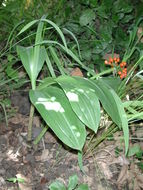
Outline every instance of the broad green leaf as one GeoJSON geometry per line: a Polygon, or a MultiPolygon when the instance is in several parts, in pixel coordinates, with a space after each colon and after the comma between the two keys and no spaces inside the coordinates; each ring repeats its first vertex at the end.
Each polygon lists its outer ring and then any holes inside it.
{"type": "Polygon", "coordinates": [[[108,85],[101,80],[100,79],[93,81],[95,80],[80,78],[82,77],[74,77],[78,86],[83,86],[83,84],[86,88],[94,90],[95,95],[97,96],[101,103],[102,103],[103,107],[112,119],[119,127],[120,128],[122,127],[124,134],[125,145],[126,153],[127,154],[129,142],[129,135],[128,122],[126,114],[124,110],[124,107],[120,99],[113,89],[108,85]]]}
{"type": "Polygon", "coordinates": [[[96,133],[99,125],[100,119],[100,106],[99,101],[93,89],[90,88],[84,84],[78,83],[78,79],[73,77],[63,76],[56,79],[56,80],[60,85],[64,91],[74,111],[81,121],[96,133]]]}
{"type": "Polygon", "coordinates": [[[23,65],[26,71],[29,76],[30,80],[34,83],[36,80],[38,75],[41,70],[45,60],[45,56],[46,52],[45,48],[43,47],[40,48],[40,56],[38,57],[38,61],[34,62],[35,58],[34,60],[34,48],[32,47],[27,47],[17,46],[17,52],[19,55],[23,65]]]}
{"type": "Polygon", "coordinates": [[[32,81],[32,73],[33,67],[32,65],[34,64],[33,61],[33,47],[27,47],[17,46],[17,52],[19,55],[23,65],[26,71],[29,76],[29,77],[32,81]],[[30,66],[31,65],[31,68],[30,66]]]}
{"type": "Polygon", "coordinates": [[[108,85],[114,90],[116,91],[114,92],[118,92],[118,88],[121,82],[121,80],[117,77],[104,77],[99,80],[103,80],[103,82],[104,82],[108,85]]]}
{"type": "Polygon", "coordinates": [[[77,150],[82,150],[85,141],[86,135],[85,127],[73,111],[69,102],[64,92],[60,88],[52,86],[46,86],[48,87],[38,90],[31,90],[30,93],[30,97],[31,101],[39,112],[47,124],[54,132],[61,141],[70,147],[77,150]]]}
{"type": "Polygon", "coordinates": [[[53,182],[49,187],[50,190],[66,190],[65,186],[64,185],[64,184],[57,180],[58,181],[53,182]]]}
{"type": "Polygon", "coordinates": [[[69,177],[68,190],[72,190],[76,188],[74,187],[76,187],[78,183],[78,179],[77,175],[74,175],[69,177]]]}
{"type": "MultiPolygon", "coordinates": [[[[40,19],[40,22],[39,22],[36,34],[35,45],[34,47],[29,47],[27,48],[19,46],[17,47],[17,51],[20,56],[20,57],[25,69],[29,76],[32,84],[32,89],[35,89],[36,84],[36,80],[38,75],[41,70],[43,65],[46,58],[46,52],[45,48],[40,46],[41,45],[36,45],[39,44],[41,41],[42,43],[42,33],[44,24],[40,19]]],[[[24,27],[20,33],[24,32],[26,30],[38,21],[36,20],[33,21],[29,23],[24,27]]],[[[46,17],[44,16],[43,16],[42,19],[46,17]]]]}
{"type": "Polygon", "coordinates": [[[112,88],[105,83],[103,81],[99,80],[94,81],[90,80],[90,83],[94,85],[95,92],[97,96],[101,102],[104,108],[109,115],[112,119],[119,127],[120,128],[122,127],[124,134],[125,146],[126,154],[127,154],[129,143],[129,135],[128,122],[127,117],[125,112],[124,107],[119,97],[112,88]]]}

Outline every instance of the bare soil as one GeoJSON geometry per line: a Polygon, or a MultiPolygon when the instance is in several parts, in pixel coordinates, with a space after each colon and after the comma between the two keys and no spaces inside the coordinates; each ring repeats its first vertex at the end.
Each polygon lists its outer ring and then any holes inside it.
{"type": "MultiPolygon", "coordinates": [[[[11,99],[12,101],[12,105],[17,108],[17,112],[14,117],[10,118],[8,127],[7,128],[4,122],[0,123],[0,190],[48,190],[49,185],[56,180],[61,180],[66,186],[70,175],[77,174],[79,178],[79,183],[84,183],[88,184],[91,190],[136,190],[142,189],[143,181],[143,176],[136,164],[124,156],[123,152],[117,156],[115,153],[115,148],[119,143],[121,141],[107,141],[100,144],[93,154],[87,155],[83,160],[85,175],[80,171],[77,159],[77,152],[71,150],[60,142],[50,129],[41,140],[38,145],[35,146],[27,143],[27,133],[28,119],[30,105],[27,92],[23,94],[17,93],[12,95],[11,99]],[[17,182],[13,183],[6,180],[14,177],[24,179],[24,183],[17,182]]],[[[33,128],[33,141],[41,130],[40,126],[41,122],[40,118],[38,115],[34,117],[33,128]]],[[[121,134],[118,132],[117,136],[121,134]]]]}

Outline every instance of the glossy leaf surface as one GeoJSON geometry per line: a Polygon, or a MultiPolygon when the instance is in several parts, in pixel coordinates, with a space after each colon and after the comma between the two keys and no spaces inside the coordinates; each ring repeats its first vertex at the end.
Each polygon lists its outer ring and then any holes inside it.
{"type": "Polygon", "coordinates": [[[35,82],[38,75],[40,71],[41,70],[45,60],[46,52],[45,48],[43,47],[40,48],[40,56],[38,57],[38,61],[36,61],[35,63],[34,55],[34,47],[27,47],[17,46],[17,51],[19,55],[23,65],[31,81],[35,82]],[[37,62],[37,65],[36,63],[37,62]]]}
{"type": "Polygon", "coordinates": [[[30,93],[30,98],[32,102],[39,112],[47,124],[54,132],[61,141],[70,147],[74,149],[81,150],[84,144],[86,136],[86,132],[85,127],[82,122],[81,122],[73,111],[69,102],[64,92],[60,88],[52,86],[47,87],[40,90],[31,90],[30,93]]]}
{"type": "Polygon", "coordinates": [[[100,106],[99,101],[93,89],[89,88],[83,84],[79,83],[77,78],[65,76],[66,77],[62,76],[63,77],[59,77],[56,81],[60,84],[64,91],[74,111],[81,121],[96,133],[99,125],[100,119],[100,106]]]}
{"type": "MultiPolygon", "coordinates": [[[[125,145],[126,149],[126,153],[127,153],[129,141],[129,135],[128,122],[126,114],[124,110],[124,107],[120,99],[113,89],[102,80],[94,80],[86,79],[79,77],[72,77],[74,78],[76,82],[75,82],[77,86],[81,86],[83,89],[83,87],[89,90],[89,91],[93,91],[100,101],[102,103],[103,107],[112,119],[119,127],[120,128],[122,127],[124,134],[125,145]]],[[[61,81],[60,77],[58,80],[59,81],[61,81]]],[[[71,79],[69,79],[65,81],[69,82],[67,81],[71,79]]],[[[72,81],[71,84],[72,86],[72,81]]],[[[71,78],[70,76],[69,78],[71,78]]],[[[58,82],[60,83],[62,82],[58,82]]]]}
{"type": "Polygon", "coordinates": [[[111,87],[101,80],[96,80],[94,81],[89,79],[89,80],[81,78],[77,78],[77,82],[83,84],[89,88],[94,89],[95,91],[96,96],[98,97],[103,106],[103,107],[112,119],[119,127],[123,129],[124,135],[125,144],[126,154],[127,154],[129,143],[129,133],[127,116],[125,112],[124,107],[120,98],[119,97],[111,87]]]}

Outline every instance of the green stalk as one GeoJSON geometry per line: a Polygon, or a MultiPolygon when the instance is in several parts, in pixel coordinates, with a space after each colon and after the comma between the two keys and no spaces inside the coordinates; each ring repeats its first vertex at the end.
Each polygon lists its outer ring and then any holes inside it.
{"type": "Polygon", "coordinates": [[[3,109],[5,117],[6,125],[7,128],[8,126],[8,122],[6,110],[4,105],[1,101],[0,104],[0,105],[3,109]]]}
{"type": "Polygon", "coordinates": [[[97,79],[101,76],[107,74],[108,74],[114,71],[114,68],[112,68],[107,70],[106,70],[98,74],[96,74],[96,75],[91,77],[91,79],[97,79]]]}
{"type": "Polygon", "coordinates": [[[33,122],[34,112],[35,109],[32,103],[30,109],[29,121],[28,128],[27,141],[29,141],[29,143],[32,139],[32,126],[33,122]]]}
{"type": "MultiPolygon", "coordinates": [[[[28,128],[27,141],[31,142],[32,138],[32,130],[33,120],[35,108],[32,103],[30,109],[29,121],[28,128]]],[[[35,90],[36,86],[36,84],[34,80],[33,80],[31,84],[32,84],[32,90],[35,90]]]]}
{"type": "Polygon", "coordinates": [[[42,129],[42,130],[38,136],[39,137],[35,137],[37,138],[34,140],[34,145],[38,144],[41,139],[44,135],[48,129],[50,127],[46,126],[42,129]]]}
{"type": "Polygon", "coordinates": [[[92,145],[90,146],[89,147],[84,154],[84,158],[85,157],[91,152],[103,141],[111,134],[112,134],[116,131],[118,130],[118,126],[117,126],[113,123],[108,129],[108,130],[103,132],[103,134],[99,137],[97,138],[95,142],[89,143],[92,145]]]}

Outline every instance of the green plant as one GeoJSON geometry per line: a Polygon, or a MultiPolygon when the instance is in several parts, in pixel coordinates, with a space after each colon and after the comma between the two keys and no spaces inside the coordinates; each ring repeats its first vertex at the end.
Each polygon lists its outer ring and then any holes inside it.
{"type": "Polygon", "coordinates": [[[14,178],[10,178],[6,179],[6,181],[14,183],[18,183],[16,182],[20,183],[24,183],[25,181],[25,180],[21,178],[13,177],[14,178]]]}
{"type": "Polygon", "coordinates": [[[59,181],[58,180],[54,182],[51,184],[50,183],[49,189],[52,190],[89,190],[91,189],[87,186],[89,185],[83,184],[78,184],[78,179],[77,175],[74,175],[69,177],[69,182],[67,188],[66,187],[64,184],[59,181]]]}
{"type": "MultiPolygon", "coordinates": [[[[127,48],[123,57],[122,62],[123,62],[127,61],[126,65],[127,63],[128,74],[126,74],[124,80],[120,81],[118,81],[116,77],[109,77],[105,79],[106,84],[107,83],[114,88],[119,96],[124,101],[123,104],[126,111],[128,122],[130,127],[135,122],[140,122],[142,119],[143,115],[142,96],[143,90],[142,75],[142,71],[137,71],[140,69],[140,65],[142,65],[143,61],[142,51],[138,48],[139,42],[143,35],[143,31],[140,35],[140,37],[141,38],[137,39],[137,30],[138,26],[142,20],[142,18],[139,18],[135,26],[131,32],[130,30],[130,35],[129,39],[130,39],[128,43],[127,48]],[[139,54],[135,60],[134,57],[138,51],[139,54]],[[135,62],[131,63],[131,61],[132,57],[135,62]],[[131,65],[128,64],[130,63],[131,65]],[[115,87],[118,86],[117,88],[115,87]]],[[[107,138],[118,130],[117,126],[114,125],[116,124],[111,123],[110,127],[105,131],[104,130],[101,136],[96,138],[96,140],[93,135],[91,140],[90,138],[90,142],[87,150],[86,151],[85,155],[91,151],[93,152],[97,146],[99,144],[107,138]]],[[[98,74],[98,76],[103,76],[101,75],[107,72],[103,72],[98,74]]],[[[118,69],[117,67],[116,70],[110,70],[117,73],[118,69]]],[[[113,64],[108,60],[106,60],[106,64],[108,63],[113,64]]]]}
{"type": "MultiPolygon", "coordinates": [[[[18,61],[18,60],[15,56],[11,54],[9,49],[6,49],[0,53],[0,108],[2,108],[4,113],[4,117],[6,122],[6,126],[8,126],[8,118],[12,115],[14,110],[12,109],[11,105],[10,96],[10,92],[20,87],[25,83],[26,83],[26,79],[22,76],[22,78],[19,74],[19,70],[21,66],[15,69],[15,65],[18,61]]],[[[3,116],[2,111],[0,115],[0,119],[1,121],[3,120],[3,116]]]]}
{"type": "MultiPolygon", "coordinates": [[[[65,38],[60,28],[54,23],[43,16],[40,20],[35,20],[29,23],[21,30],[19,34],[24,32],[35,23],[39,22],[37,31],[36,36],[35,45],[25,48],[26,47],[17,46],[17,51],[22,61],[24,67],[31,81],[32,89],[29,94],[33,106],[30,113],[30,121],[28,139],[29,141],[31,138],[31,129],[32,119],[34,112],[34,108],[35,106],[48,126],[51,128],[61,141],[70,147],[79,151],[79,155],[83,154],[82,153],[82,149],[84,145],[86,138],[86,132],[85,125],[96,133],[98,129],[100,120],[100,101],[105,110],[120,129],[122,128],[124,133],[124,137],[126,150],[126,154],[128,150],[128,141],[129,137],[128,124],[126,116],[123,105],[120,99],[112,88],[105,83],[102,79],[95,80],[82,78],[78,77],[72,77],[68,76],[66,72],[62,62],[58,58],[58,54],[56,54],[53,47],[57,45],[69,56],[78,63],[81,67],[87,71],[92,75],[96,74],[90,69],[83,65],[79,59],[67,46],[65,38]],[[63,45],[57,41],[47,40],[43,40],[42,32],[44,23],[50,24],[58,33],[61,38],[63,45]],[[39,81],[41,83],[36,88],[36,80],[43,66],[45,60],[47,63],[48,69],[52,77],[49,77],[39,81]],[[50,45],[48,49],[51,53],[53,59],[62,76],[56,78],[56,73],[53,76],[54,70],[45,47],[46,44],[50,45]]],[[[47,128],[46,126],[43,132],[46,132],[47,128]]]]}
{"type": "Polygon", "coordinates": [[[115,52],[123,56],[125,49],[126,51],[127,44],[129,39],[128,34],[131,29],[135,25],[136,19],[135,11],[136,9],[136,4],[128,1],[121,0],[109,1],[105,0],[101,1],[90,1],[86,1],[75,2],[73,5],[74,8],[72,9],[73,13],[68,21],[66,21],[65,26],[74,33],[78,37],[81,48],[81,53],[84,63],[88,65],[92,69],[96,68],[96,71],[101,72],[107,69],[102,63],[102,59],[106,53],[111,53],[114,48],[115,52]]]}

